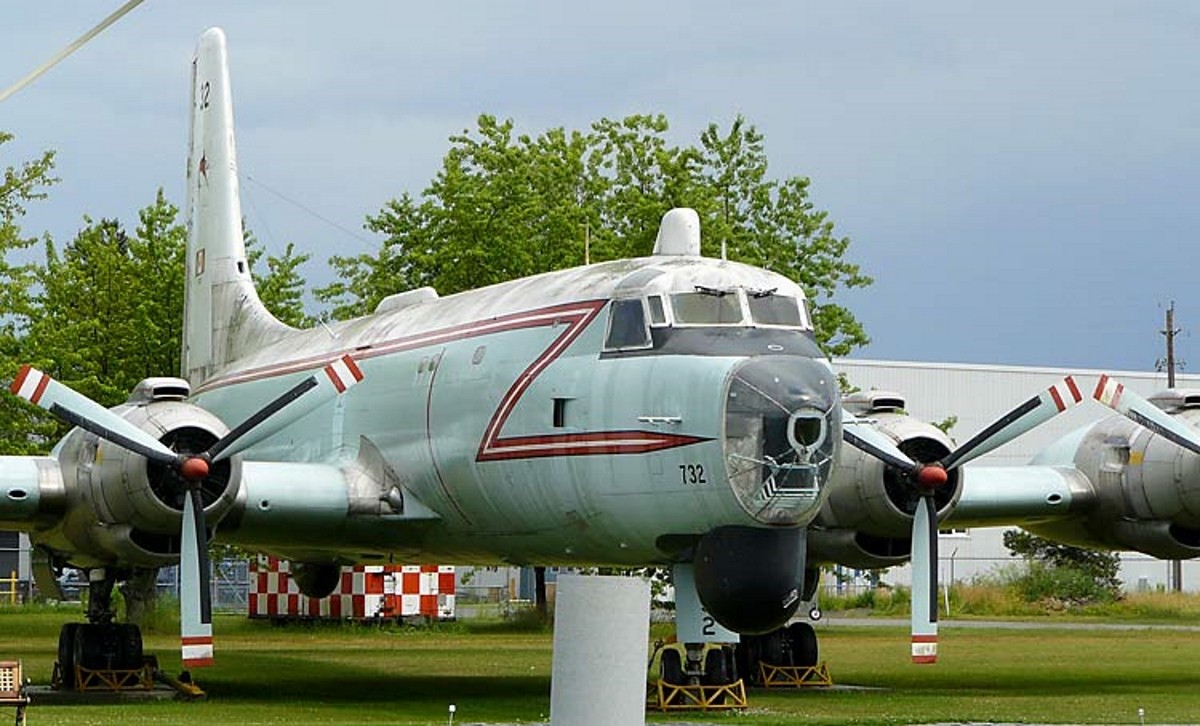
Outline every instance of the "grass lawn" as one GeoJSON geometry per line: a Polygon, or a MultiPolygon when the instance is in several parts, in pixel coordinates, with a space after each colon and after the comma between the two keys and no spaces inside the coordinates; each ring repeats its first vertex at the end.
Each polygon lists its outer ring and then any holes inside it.
{"type": "MultiPolygon", "coordinates": [[[[1146,723],[1200,723],[1200,632],[1155,630],[943,629],[940,664],[916,667],[908,663],[907,631],[902,627],[820,627],[822,654],[838,684],[865,687],[853,690],[751,691],[749,712],[737,713],[649,715],[648,720],[754,724],[887,724],[941,721],[1007,721],[1049,723],[1138,723],[1138,707],[1145,708],[1146,723]]],[[[446,724],[448,704],[457,704],[456,724],[535,722],[548,720],[552,638],[550,632],[524,632],[488,623],[463,623],[431,629],[336,626],[282,627],[224,615],[216,622],[218,666],[194,673],[210,699],[195,703],[159,702],[104,705],[53,706],[34,703],[29,713],[32,724],[160,723],[165,724],[283,724],[338,723],[446,724]]],[[[0,609],[0,659],[21,658],[35,683],[48,684],[56,650],[58,625],[79,613],[70,611],[0,609]]],[[[171,632],[148,634],[145,644],[168,672],[179,673],[177,637],[171,632]]]]}

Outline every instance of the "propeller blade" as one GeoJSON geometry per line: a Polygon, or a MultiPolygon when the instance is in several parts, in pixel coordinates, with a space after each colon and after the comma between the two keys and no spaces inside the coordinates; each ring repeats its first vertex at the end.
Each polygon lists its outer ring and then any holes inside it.
{"type": "Polygon", "coordinates": [[[347,354],[323,367],[323,375],[319,373],[307,378],[275,399],[237,426],[213,445],[205,454],[211,461],[219,461],[235,455],[261,441],[340,395],[363,379],[363,373],[351,356],[347,354]]]}
{"type": "Polygon", "coordinates": [[[189,494],[185,499],[181,530],[180,579],[181,583],[180,598],[181,647],[183,667],[201,667],[214,665],[209,570],[202,499],[198,486],[189,486],[189,494]]]}
{"type": "Polygon", "coordinates": [[[950,453],[941,463],[948,470],[960,466],[993,450],[1054,417],[1082,401],[1082,395],[1072,376],[1067,376],[1063,380],[1019,405],[950,453]]]}
{"type": "Polygon", "coordinates": [[[1127,389],[1119,382],[1107,375],[1102,375],[1093,394],[1095,399],[1140,425],[1194,453],[1200,454],[1200,432],[1190,426],[1179,421],[1133,391],[1127,389]]]}
{"type": "Polygon", "coordinates": [[[83,395],[58,382],[38,369],[25,365],[20,370],[9,388],[12,393],[48,411],[62,420],[150,459],[165,463],[177,462],[177,454],[146,432],[83,395]]]}
{"type": "Polygon", "coordinates": [[[919,465],[900,450],[890,438],[876,429],[872,423],[865,419],[854,417],[847,413],[843,425],[843,441],[882,461],[889,466],[910,475],[918,469],[919,465]]]}
{"type": "Polygon", "coordinates": [[[914,516],[912,535],[912,553],[911,652],[913,664],[935,663],[937,659],[938,609],[938,577],[937,573],[938,551],[938,528],[934,499],[931,492],[922,496],[914,516]]]}

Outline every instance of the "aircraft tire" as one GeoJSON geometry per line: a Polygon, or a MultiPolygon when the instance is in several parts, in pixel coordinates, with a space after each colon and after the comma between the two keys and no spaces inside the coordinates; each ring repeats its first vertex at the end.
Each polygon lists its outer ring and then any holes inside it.
{"type": "Polygon", "coordinates": [[[663,682],[673,685],[686,685],[687,680],[684,676],[680,652],[672,648],[668,648],[663,650],[661,657],[660,668],[660,677],[663,682]]]}
{"type": "Polygon", "coordinates": [[[724,648],[710,649],[705,656],[704,670],[701,679],[703,685],[713,686],[726,685],[732,682],[731,670],[733,666],[729,660],[728,654],[724,648]]]}
{"type": "Polygon", "coordinates": [[[787,628],[787,632],[791,648],[792,664],[798,667],[812,667],[817,665],[819,654],[817,637],[815,631],[811,625],[805,622],[795,622],[787,628]]]}
{"type": "Polygon", "coordinates": [[[60,684],[63,689],[70,690],[75,689],[75,665],[74,652],[76,632],[82,623],[66,623],[61,627],[58,645],[58,660],[60,684]]]}
{"type": "Polygon", "coordinates": [[[788,665],[787,650],[785,643],[789,637],[786,629],[781,628],[759,637],[758,658],[760,662],[777,666],[788,665]]]}
{"type": "Polygon", "coordinates": [[[757,644],[752,640],[753,636],[743,636],[739,642],[733,646],[736,672],[750,685],[759,685],[759,660],[757,644]]]}
{"type": "Polygon", "coordinates": [[[135,624],[79,624],[74,634],[73,663],[89,670],[130,670],[140,668],[143,663],[142,641],[140,631],[135,624]]]}

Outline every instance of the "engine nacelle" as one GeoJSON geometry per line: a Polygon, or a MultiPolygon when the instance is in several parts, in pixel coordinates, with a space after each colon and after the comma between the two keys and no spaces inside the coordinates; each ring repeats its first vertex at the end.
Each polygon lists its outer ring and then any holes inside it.
{"type": "MultiPolygon", "coordinates": [[[[830,486],[830,495],[816,522],[823,530],[848,529],[870,536],[874,542],[865,542],[864,553],[873,551],[884,556],[892,547],[885,542],[891,539],[907,540],[911,537],[912,519],[920,498],[917,488],[902,475],[886,466],[875,457],[849,445],[843,445],[830,486]]],[[[875,428],[895,441],[899,449],[917,462],[934,462],[946,456],[955,446],[950,438],[935,426],[902,413],[903,399],[896,395],[873,391],[845,399],[844,406],[857,415],[875,421],[875,428]]],[[[951,471],[946,485],[934,495],[939,513],[944,513],[958,496],[960,479],[958,471],[951,471]]],[[[840,543],[852,547],[849,541],[840,543]]]]}
{"type": "MultiPolygon", "coordinates": [[[[1113,549],[1140,551],[1164,559],[1182,559],[1200,556],[1200,457],[1148,429],[1117,415],[1093,425],[1077,439],[1072,462],[1094,485],[1096,500],[1082,525],[1053,522],[1029,528],[1034,532],[1066,541],[1099,542],[1113,549]]],[[[1150,399],[1177,419],[1194,427],[1200,427],[1200,395],[1190,397],[1187,391],[1170,391],[1150,399]]],[[[1034,461],[1042,463],[1057,463],[1048,456],[1034,461]]]]}
{"type": "Polygon", "coordinates": [[[832,562],[858,569],[883,569],[904,564],[911,557],[911,536],[899,537],[882,537],[851,529],[812,529],[807,536],[809,557],[812,562],[832,562]]]}
{"type": "MultiPolygon", "coordinates": [[[[82,429],[73,429],[58,445],[55,451],[66,496],[66,514],[60,532],[46,543],[53,548],[91,554],[91,561],[104,563],[103,552],[124,564],[140,566],[163,566],[178,561],[182,511],[186,490],[182,478],[169,466],[153,462],[82,429]]],[[[155,378],[141,382],[127,402],[112,410],[176,451],[197,453],[205,450],[229,430],[223,422],[206,411],[181,400],[188,394],[187,383],[178,379],[155,378]]],[[[207,523],[212,526],[228,513],[235,501],[242,469],[237,456],[212,464],[210,473],[200,488],[207,523]]]]}

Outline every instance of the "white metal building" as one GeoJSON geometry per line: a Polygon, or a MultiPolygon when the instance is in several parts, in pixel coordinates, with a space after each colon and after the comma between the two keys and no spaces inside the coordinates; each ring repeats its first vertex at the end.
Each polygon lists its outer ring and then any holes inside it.
{"type": "MultiPolygon", "coordinates": [[[[974,461],[991,465],[1023,465],[1048,445],[1074,430],[1115,413],[1090,398],[1099,376],[1104,372],[1119,379],[1127,388],[1145,396],[1167,388],[1165,373],[1081,370],[1050,368],[836,359],[833,367],[858,389],[896,392],[905,395],[907,413],[929,422],[940,422],[952,416],[958,419],[949,434],[958,441],[964,441],[1013,408],[1068,375],[1073,375],[1084,395],[1084,401],[1040,427],[974,461]]],[[[942,535],[939,542],[940,577],[945,582],[966,580],[1014,561],[1002,543],[1002,528],[982,528],[942,535]]],[[[1122,553],[1121,579],[1128,590],[1168,586],[1170,563],[1138,553],[1122,553]]],[[[1182,584],[1185,590],[1200,591],[1200,559],[1183,562],[1182,584]]],[[[889,583],[910,584],[909,567],[889,569],[884,579],[889,583]]],[[[1176,388],[1200,388],[1200,375],[1176,374],[1176,388]]]]}

